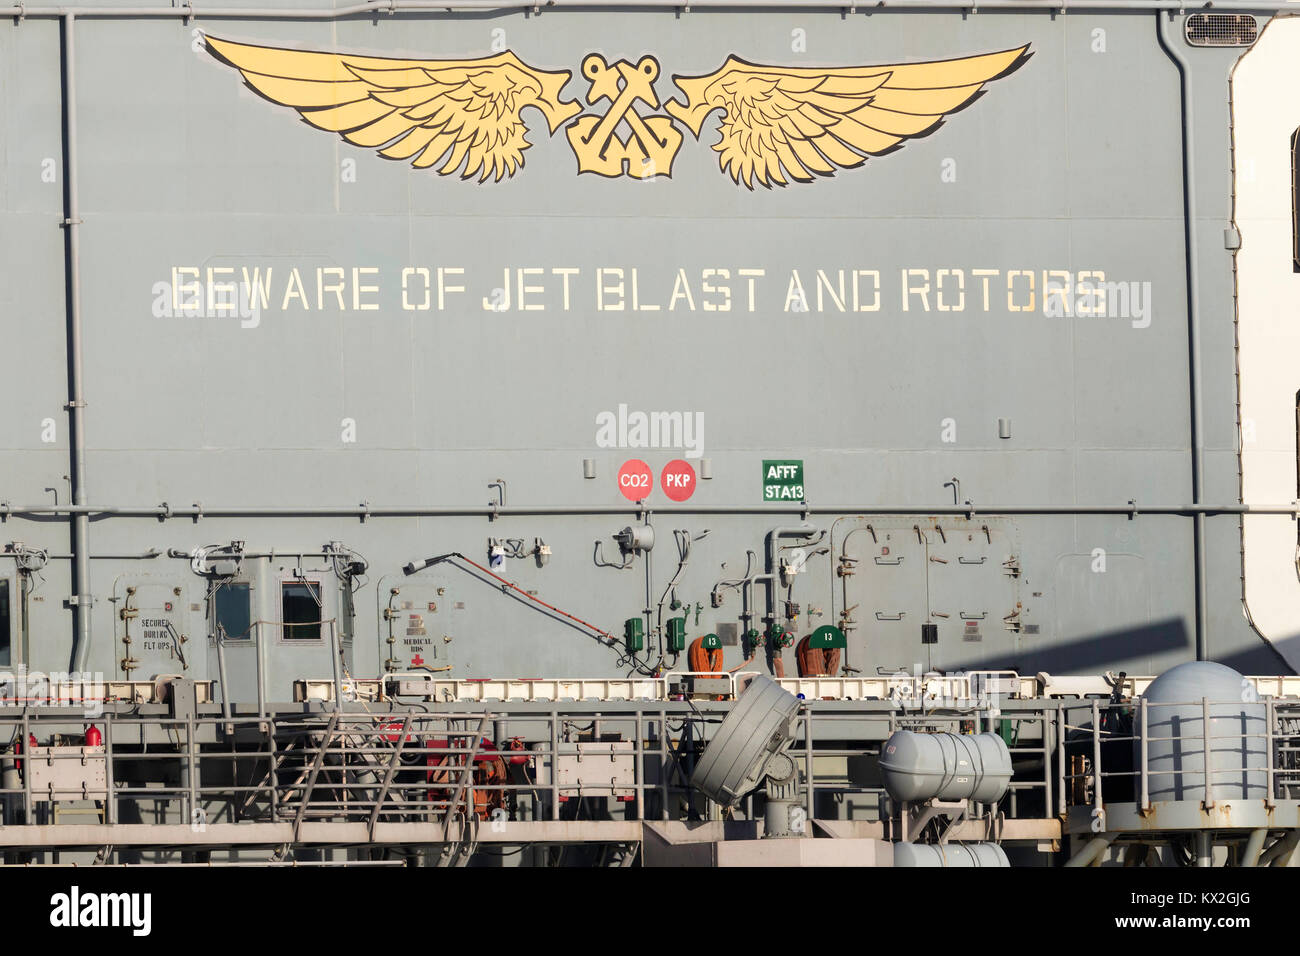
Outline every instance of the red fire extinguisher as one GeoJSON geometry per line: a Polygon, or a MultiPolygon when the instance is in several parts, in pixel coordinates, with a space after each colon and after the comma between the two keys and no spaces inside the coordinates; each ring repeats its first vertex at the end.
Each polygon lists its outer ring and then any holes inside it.
{"type": "MultiPolygon", "coordinates": [[[[23,744],[20,737],[15,743],[14,748],[16,754],[21,754],[23,751],[23,744]]],[[[30,747],[37,747],[37,740],[33,734],[29,734],[30,747]]],[[[23,765],[22,759],[15,759],[15,768],[21,772],[23,765]]]]}
{"type": "Polygon", "coordinates": [[[102,734],[96,725],[87,725],[84,740],[85,747],[97,747],[102,745],[103,741],[102,734]]]}

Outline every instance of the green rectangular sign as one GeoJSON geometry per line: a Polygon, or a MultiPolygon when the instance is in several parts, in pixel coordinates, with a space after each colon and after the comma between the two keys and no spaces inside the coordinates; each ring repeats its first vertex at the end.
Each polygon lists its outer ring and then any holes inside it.
{"type": "Polygon", "coordinates": [[[800,501],[805,498],[804,479],[804,464],[802,460],[763,460],[763,501],[800,501]]]}

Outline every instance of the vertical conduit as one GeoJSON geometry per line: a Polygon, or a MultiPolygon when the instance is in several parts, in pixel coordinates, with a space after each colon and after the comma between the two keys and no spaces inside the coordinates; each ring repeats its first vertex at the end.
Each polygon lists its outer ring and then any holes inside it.
{"type": "MultiPolygon", "coordinates": [[[[69,400],[68,404],[71,438],[73,501],[78,507],[86,505],[84,401],[79,270],[79,226],[75,49],[75,16],[69,12],[63,18],[62,31],[64,124],[65,198],[66,298],[68,332],[69,400]]],[[[71,604],[74,612],[75,628],[70,668],[74,672],[85,672],[90,646],[92,600],[89,577],[89,515],[80,511],[72,519],[72,548],[74,556],[74,578],[71,604]]]]}
{"type": "MultiPolygon", "coordinates": [[[[1204,479],[1203,456],[1204,446],[1200,365],[1200,313],[1197,259],[1198,251],[1196,225],[1195,169],[1191,138],[1194,117],[1192,75],[1183,51],[1168,32],[1173,17],[1160,10],[1156,12],[1158,37],[1161,46],[1179,69],[1181,90],[1184,229],[1186,273],[1191,434],[1191,460],[1193,505],[1202,502],[1204,479]]],[[[1193,518],[1195,597],[1195,643],[1197,660],[1207,660],[1209,651],[1206,638],[1205,516],[1199,511],[1193,518]]]]}

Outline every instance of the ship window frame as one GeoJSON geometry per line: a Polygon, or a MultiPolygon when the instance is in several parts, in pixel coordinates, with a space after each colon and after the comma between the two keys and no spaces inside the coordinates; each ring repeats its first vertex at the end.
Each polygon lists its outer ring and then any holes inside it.
{"type": "Polygon", "coordinates": [[[279,638],[281,642],[291,644],[317,644],[324,642],[326,621],[323,598],[324,592],[323,577],[319,575],[295,575],[280,578],[277,599],[278,604],[279,638]],[[287,620],[285,603],[286,589],[295,586],[304,586],[315,592],[315,604],[317,609],[316,634],[306,636],[291,636],[292,632],[301,628],[306,629],[303,624],[287,620]]]}
{"type": "Polygon", "coordinates": [[[237,590],[241,590],[245,593],[247,628],[242,634],[232,634],[227,629],[225,639],[226,644],[234,642],[241,644],[252,641],[255,627],[255,616],[253,612],[253,586],[251,582],[240,580],[222,580],[213,590],[211,595],[212,633],[216,638],[221,622],[221,608],[219,602],[222,591],[232,593],[237,590]]]}

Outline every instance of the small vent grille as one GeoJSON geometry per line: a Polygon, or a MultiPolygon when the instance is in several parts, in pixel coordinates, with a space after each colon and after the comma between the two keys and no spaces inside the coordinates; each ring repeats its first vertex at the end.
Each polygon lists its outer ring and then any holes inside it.
{"type": "Polygon", "coordinates": [[[1258,33],[1258,25],[1254,17],[1246,14],[1198,14],[1188,16],[1185,22],[1185,36],[1188,43],[1193,46],[1206,47],[1220,47],[1249,46],[1256,40],[1258,33]]]}

